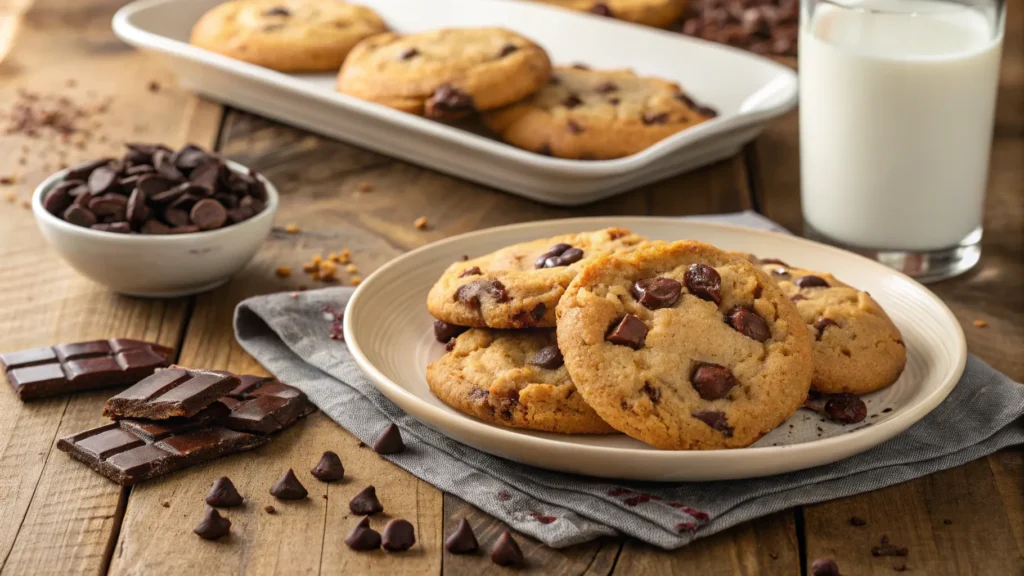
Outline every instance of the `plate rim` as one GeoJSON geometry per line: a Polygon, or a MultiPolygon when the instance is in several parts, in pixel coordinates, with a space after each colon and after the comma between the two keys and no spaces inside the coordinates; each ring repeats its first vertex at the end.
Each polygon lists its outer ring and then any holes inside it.
{"type": "MultiPolygon", "coordinates": [[[[887,441],[919,421],[933,410],[948,396],[963,374],[967,359],[966,339],[961,325],[947,305],[929,289],[905,274],[858,254],[793,235],[716,222],[690,221],[680,217],[634,216],[598,216],[547,220],[510,224],[472,231],[436,241],[407,252],[391,260],[370,274],[357,288],[348,301],[343,323],[345,342],[356,363],[379,391],[423,424],[460,443],[431,422],[420,418],[402,406],[407,403],[413,405],[416,409],[469,435],[484,435],[495,441],[513,441],[523,443],[522,447],[546,450],[574,450],[583,458],[644,458],[660,465],[683,459],[694,465],[708,463],[727,454],[738,455],[755,454],[759,457],[783,456],[791,457],[808,452],[860,444],[861,448],[851,454],[828,462],[844,459],[887,441]],[[856,258],[886,274],[908,281],[939,307],[943,314],[942,320],[955,328],[955,359],[940,385],[917,404],[885,421],[832,437],[795,444],[708,450],[658,450],[587,445],[519,433],[432,405],[385,376],[366,356],[357,338],[351,309],[358,307],[365,294],[372,292],[375,283],[387,272],[417,259],[425,252],[436,250],[455,243],[500,232],[523,231],[569,223],[576,225],[592,223],[595,229],[614,225],[630,227],[632,222],[642,222],[694,226],[700,228],[723,229],[760,236],[783,237],[788,241],[856,258]]],[[[828,463],[821,462],[793,469],[803,469],[828,463]]]]}

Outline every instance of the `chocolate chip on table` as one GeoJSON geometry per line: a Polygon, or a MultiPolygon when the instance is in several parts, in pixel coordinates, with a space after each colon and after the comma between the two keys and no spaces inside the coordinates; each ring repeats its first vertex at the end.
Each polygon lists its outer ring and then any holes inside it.
{"type": "Polygon", "coordinates": [[[719,305],[721,301],[720,289],[721,291],[721,278],[717,270],[709,266],[702,264],[692,264],[685,273],[684,280],[687,287],[690,292],[699,298],[711,301],[719,305]]]}
{"type": "Polygon", "coordinates": [[[381,535],[369,527],[369,517],[364,517],[353,529],[344,541],[351,549],[359,551],[374,550],[381,548],[381,535]]]}
{"type": "Polygon", "coordinates": [[[480,549],[471,526],[465,518],[462,518],[457,527],[446,540],[445,545],[446,550],[453,554],[465,554],[475,552],[480,549]]]}
{"type": "Polygon", "coordinates": [[[837,322],[829,318],[823,317],[818,317],[813,324],[813,326],[817,331],[817,335],[816,339],[820,340],[824,333],[827,328],[831,326],[840,326],[837,322]]]}
{"type": "Polygon", "coordinates": [[[632,314],[626,314],[610,331],[604,339],[614,344],[627,346],[636,350],[642,348],[644,344],[648,330],[643,321],[638,317],[632,314]]]}
{"type": "Polygon", "coordinates": [[[382,534],[382,547],[386,550],[393,552],[397,552],[406,551],[416,543],[414,526],[406,520],[402,519],[393,519],[386,524],[382,534]]]}
{"type": "Polygon", "coordinates": [[[270,493],[277,498],[283,500],[298,500],[306,498],[308,494],[307,491],[295,475],[292,469],[289,469],[275,484],[271,489],[270,493]]]}
{"type": "Polygon", "coordinates": [[[63,214],[63,219],[68,222],[75,225],[85,227],[89,227],[97,223],[97,218],[92,212],[87,209],[76,204],[72,204],[63,214]]]}
{"type": "Polygon", "coordinates": [[[499,53],[499,57],[503,57],[513,53],[519,50],[517,46],[511,43],[506,43],[501,49],[499,53]]]}
{"type": "Polygon", "coordinates": [[[456,290],[455,299],[464,304],[474,307],[479,307],[481,303],[480,299],[482,295],[487,295],[499,303],[507,302],[509,298],[505,287],[500,281],[492,279],[479,279],[468,284],[461,286],[456,290]]]}
{"type": "Polygon", "coordinates": [[[733,429],[728,423],[726,416],[723,412],[715,411],[700,411],[696,412],[691,412],[691,416],[703,422],[713,429],[721,433],[728,438],[732,437],[733,433],[733,429]]]}
{"type": "Polygon", "coordinates": [[[694,370],[690,379],[692,384],[702,399],[707,400],[715,400],[723,398],[728,395],[729,391],[736,386],[736,381],[732,373],[728,368],[716,364],[704,363],[698,365],[694,370]]]}
{"type": "Polygon", "coordinates": [[[556,369],[562,366],[564,362],[563,356],[560,351],[557,345],[552,344],[543,348],[534,355],[530,362],[530,364],[547,369],[556,369]]]}
{"type": "Polygon", "coordinates": [[[400,453],[404,451],[405,447],[400,430],[393,422],[382,431],[373,444],[373,450],[379,454],[388,455],[400,453]]]}
{"type": "Polygon", "coordinates": [[[677,303],[681,294],[682,286],[680,282],[666,277],[656,277],[638,280],[632,287],[631,292],[640,304],[651,310],[670,307],[677,303]]]}
{"type": "Polygon", "coordinates": [[[811,576],[841,576],[838,566],[834,559],[830,558],[818,558],[813,561],[809,570],[811,576]]]}
{"type": "Polygon", "coordinates": [[[771,335],[771,331],[764,319],[751,309],[741,306],[735,306],[726,314],[727,323],[737,331],[752,339],[762,342],[768,340],[771,335]]]}
{"type": "Polygon", "coordinates": [[[229,519],[222,517],[218,511],[212,508],[209,508],[201,522],[193,529],[194,533],[204,539],[213,540],[218,539],[229,534],[231,523],[229,519]]]}
{"type": "Polygon", "coordinates": [[[473,97],[467,93],[449,84],[443,84],[436,89],[426,101],[424,110],[426,117],[442,119],[459,117],[475,109],[475,103],[473,97]]]}
{"type": "Polygon", "coordinates": [[[208,198],[198,201],[192,208],[190,214],[190,218],[192,222],[199,226],[201,230],[212,230],[222,227],[227,221],[227,212],[222,204],[213,199],[208,198]]]}
{"type": "Polygon", "coordinates": [[[220,477],[215,481],[205,499],[206,503],[213,507],[232,507],[239,506],[243,503],[243,499],[232,482],[228,477],[220,477]]]}
{"type": "Polygon", "coordinates": [[[864,518],[857,516],[852,516],[849,520],[850,525],[858,527],[864,526],[868,523],[864,518]]]}
{"type": "Polygon", "coordinates": [[[441,320],[434,319],[433,326],[435,338],[438,342],[447,343],[468,329],[468,327],[460,326],[448,323],[441,320]]]}
{"type": "Polygon", "coordinates": [[[878,557],[881,556],[894,556],[905,557],[909,553],[908,548],[891,544],[887,536],[883,535],[881,538],[879,545],[872,547],[871,552],[872,556],[878,557]]]}
{"type": "Polygon", "coordinates": [[[376,496],[375,487],[371,485],[362,490],[351,499],[349,503],[349,507],[352,513],[359,515],[371,515],[382,512],[384,508],[376,496]]]}
{"type": "Polygon", "coordinates": [[[524,556],[519,546],[508,531],[503,531],[495,543],[491,550],[490,555],[492,562],[501,566],[521,566],[524,561],[524,556]]]}
{"type": "Polygon", "coordinates": [[[853,424],[863,421],[867,415],[866,405],[859,396],[847,393],[833,394],[827,394],[811,391],[803,406],[841,424],[853,424]]]}
{"type": "Polygon", "coordinates": [[[326,482],[342,480],[344,476],[344,468],[340,458],[334,451],[325,451],[317,465],[311,470],[311,474],[316,478],[326,482]]]}
{"type": "Polygon", "coordinates": [[[798,278],[794,283],[801,288],[822,287],[829,287],[828,281],[818,276],[812,275],[808,275],[798,278]]]}
{"type": "Polygon", "coordinates": [[[606,4],[598,2],[591,7],[589,11],[594,14],[601,16],[608,17],[613,17],[613,14],[609,6],[606,4]]]}

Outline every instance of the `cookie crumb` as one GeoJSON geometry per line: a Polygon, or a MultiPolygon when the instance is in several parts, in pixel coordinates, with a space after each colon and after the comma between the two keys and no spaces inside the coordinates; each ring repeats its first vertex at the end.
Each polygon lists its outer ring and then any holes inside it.
{"type": "Polygon", "coordinates": [[[269,514],[274,514],[276,513],[276,509],[271,505],[266,505],[268,506],[264,506],[264,511],[269,514]]]}
{"type": "Polygon", "coordinates": [[[12,185],[18,182],[18,177],[13,175],[6,175],[4,176],[0,176],[0,185],[12,185]]]}
{"type": "Polygon", "coordinates": [[[350,250],[346,248],[342,250],[338,256],[337,262],[341,264],[348,264],[351,259],[351,254],[350,250]]]}
{"type": "Polygon", "coordinates": [[[299,228],[294,224],[287,224],[285,227],[285,232],[291,234],[295,234],[299,232],[299,228]]]}
{"type": "Polygon", "coordinates": [[[427,217],[421,216],[414,221],[414,225],[417,229],[422,230],[426,229],[428,225],[427,217]]]}
{"type": "Polygon", "coordinates": [[[310,274],[317,272],[319,268],[319,263],[314,261],[304,263],[302,268],[305,273],[310,274]]]}
{"type": "Polygon", "coordinates": [[[327,257],[327,259],[338,264],[340,257],[337,253],[329,253],[327,257]]]}
{"type": "Polygon", "coordinates": [[[352,276],[350,280],[352,285],[354,286],[358,286],[362,282],[362,278],[359,276],[352,276]]]}
{"type": "Polygon", "coordinates": [[[361,192],[369,192],[373,190],[373,185],[368,182],[362,181],[357,184],[357,190],[361,192]]]}
{"type": "Polygon", "coordinates": [[[275,269],[275,274],[280,278],[287,278],[291,276],[292,272],[291,268],[286,266],[282,266],[275,269]]]}
{"type": "Polygon", "coordinates": [[[31,209],[31,205],[29,201],[22,201],[21,205],[22,207],[23,208],[27,210],[31,209]]]}
{"type": "Polygon", "coordinates": [[[346,267],[346,271],[351,274],[354,274],[358,272],[358,269],[356,265],[352,264],[348,264],[346,267]]]}
{"type": "Polygon", "coordinates": [[[327,281],[334,280],[337,270],[337,265],[333,262],[329,260],[319,262],[319,279],[322,281],[327,281]]]}
{"type": "Polygon", "coordinates": [[[984,320],[975,320],[974,322],[973,320],[973,325],[978,328],[983,328],[987,326],[989,324],[984,320]]]}
{"type": "Polygon", "coordinates": [[[161,506],[165,508],[169,508],[170,506],[170,502],[168,501],[162,501],[161,504],[161,506]]]}
{"type": "Polygon", "coordinates": [[[17,198],[17,194],[13,192],[7,194],[6,199],[8,203],[12,203],[16,202],[17,198]]]}

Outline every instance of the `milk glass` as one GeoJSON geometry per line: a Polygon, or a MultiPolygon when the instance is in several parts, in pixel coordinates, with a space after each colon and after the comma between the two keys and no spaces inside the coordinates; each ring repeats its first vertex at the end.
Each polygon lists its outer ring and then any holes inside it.
{"type": "Polygon", "coordinates": [[[1005,0],[802,0],[799,44],[801,193],[807,235],[867,254],[924,282],[962,274],[980,260],[982,223],[1005,15],[1005,0]]]}

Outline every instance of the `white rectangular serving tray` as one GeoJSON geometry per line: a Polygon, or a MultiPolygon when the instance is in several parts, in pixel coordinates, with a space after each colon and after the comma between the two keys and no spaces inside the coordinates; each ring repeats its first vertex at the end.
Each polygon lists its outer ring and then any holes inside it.
{"type": "Polygon", "coordinates": [[[335,92],[335,74],[284,74],[215,54],[188,44],[191,28],[202,14],[220,2],[216,0],[139,0],[120,9],[112,20],[115,33],[127,43],[161,55],[185,87],[221,102],[416,164],[544,202],[578,206],[728,157],[758,135],[767,121],[790,110],[797,101],[797,75],[789,68],[746,52],[673,33],[533,3],[498,0],[358,0],[377,11],[394,31],[410,33],[445,27],[504,26],[531,38],[545,48],[555,64],[583,63],[597,69],[633,68],[637,73],[675,80],[698,101],[715,107],[720,116],[679,133],[627,158],[603,161],[563,160],[523,151],[482,134],[391,109],[335,92]]]}

